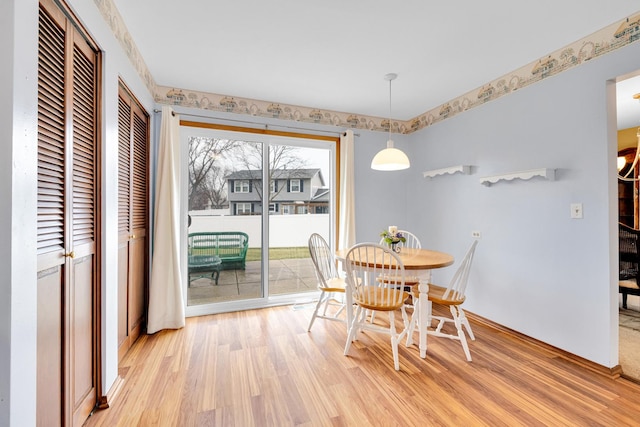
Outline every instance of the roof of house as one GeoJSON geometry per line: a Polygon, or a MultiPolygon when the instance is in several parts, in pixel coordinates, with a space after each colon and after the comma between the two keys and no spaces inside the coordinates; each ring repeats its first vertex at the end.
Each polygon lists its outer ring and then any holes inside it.
{"type": "Polygon", "coordinates": [[[330,195],[330,189],[325,187],[319,187],[321,188],[317,188],[311,198],[312,201],[329,201],[330,195]]]}
{"type": "MultiPolygon", "coordinates": [[[[292,178],[307,179],[311,179],[318,173],[323,184],[325,183],[320,168],[310,168],[308,169],[277,169],[273,171],[272,177],[276,179],[288,179],[292,178]]],[[[235,171],[225,177],[229,180],[232,179],[262,179],[262,170],[239,170],[241,171],[235,171]]]]}

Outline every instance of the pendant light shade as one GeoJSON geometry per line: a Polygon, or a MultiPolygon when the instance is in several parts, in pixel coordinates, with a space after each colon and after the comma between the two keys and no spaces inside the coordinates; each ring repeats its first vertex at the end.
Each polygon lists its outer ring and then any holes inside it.
{"type": "Polygon", "coordinates": [[[394,147],[394,143],[391,137],[391,81],[398,77],[396,73],[389,73],[383,78],[389,82],[389,137],[386,148],[378,152],[374,157],[371,163],[371,168],[375,170],[388,171],[402,170],[410,167],[410,161],[406,154],[402,151],[394,147]]]}
{"type": "Polygon", "coordinates": [[[402,170],[410,167],[410,162],[406,154],[393,146],[393,142],[390,138],[387,142],[387,148],[380,151],[375,155],[371,163],[371,168],[375,170],[387,171],[402,170]]]}

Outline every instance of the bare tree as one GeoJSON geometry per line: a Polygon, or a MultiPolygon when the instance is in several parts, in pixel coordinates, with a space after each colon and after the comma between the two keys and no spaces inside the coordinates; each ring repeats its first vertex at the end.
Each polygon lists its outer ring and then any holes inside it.
{"type": "MultiPolygon", "coordinates": [[[[220,205],[213,202],[209,194],[214,192],[207,186],[216,182],[215,176],[224,176],[223,165],[217,165],[217,160],[224,157],[232,151],[236,145],[236,142],[231,140],[201,137],[190,137],[189,142],[188,167],[189,175],[189,210],[206,208],[210,201],[212,205],[220,205]]],[[[225,194],[221,190],[220,194],[225,194]]],[[[215,200],[219,200],[219,195],[215,200]]]]}
{"type": "Polygon", "coordinates": [[[226,183],[226,177],[230,172],[228,168],[222,166],[220,167],[213,167],[203,183],[203,191],[206,195],[208,201],[213,209],[221,209],[227,201],[227,193],[225,189],[226,183]]]}

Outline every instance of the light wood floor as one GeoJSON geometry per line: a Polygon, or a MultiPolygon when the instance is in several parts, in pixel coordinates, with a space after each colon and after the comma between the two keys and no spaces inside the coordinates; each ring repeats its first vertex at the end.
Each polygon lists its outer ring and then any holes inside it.
{"type": "Polygon", "coordinates": [[[427,359],[420,359],[417,347],[400,346],[400,372],[394,371],[389,337],[381,334],[365,333],[352,346],[349,358],[342,355],[347,331],[341,323],[317,320],[310,334],[306,329],[312,310],[311,305],[291,306],[190,318],[185,329],[141,337],[123,360],[119,372],[125,382],[108,409],[98,411],[87,421],[86,426],[361,426],[422,425],[469,426],[637,426],[640,422],[640,385],[621,379],[613,379],[571,361],[562,353],[470,319],[477,339],[469,344],[474,362],[467,362],[458,341],[430,337],[427,359]]]}

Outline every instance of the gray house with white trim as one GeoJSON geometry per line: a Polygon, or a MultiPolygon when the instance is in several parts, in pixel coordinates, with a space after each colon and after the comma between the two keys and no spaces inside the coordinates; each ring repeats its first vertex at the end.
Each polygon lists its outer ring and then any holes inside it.
{"type": "MultiPolygon", "coordinates": [[[[270,214],[308,214],[329,213],[330,189],[325,186],[324,178],[320,169],[277,169],[271,173],[268,202],[268,210],[270,214]]],[[[231,215],[255,215],[263,213],[262,171],[263,170],[240,170],[232,173],[226,177],[229,205],[231,215]]]]}

